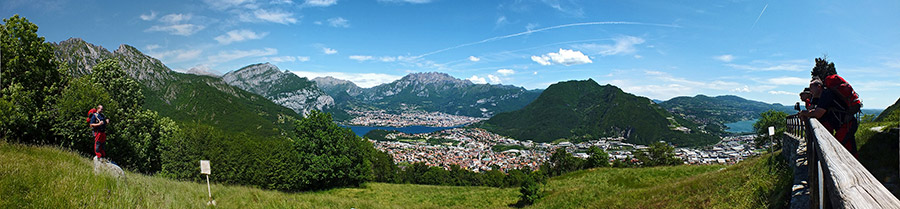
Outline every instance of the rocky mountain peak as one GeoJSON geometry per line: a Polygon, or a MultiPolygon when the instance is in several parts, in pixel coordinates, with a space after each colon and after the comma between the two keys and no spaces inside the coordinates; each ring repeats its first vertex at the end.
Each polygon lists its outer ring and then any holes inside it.
{"type": "Polygon", "coordinates": [[[315,83],[287,71],[282,72],[278,67],[270,63],[259,63],[246,66],[240,69],[227,73],[221,77],[224,81],[231,85],[263,96],[274,102],[304,115],[308,113],[312,110],[322,110],[334,106],[334,99],[320,89],[316,87],[315,83]]]}
{"type": "Polygon", "coordinates": [[[418,73],[412,73],[405,76],[398,81],[406,81],[418,83],[423,84],[443,84],[447,83],[458,84],[464,84],[462,85],[472,84],[471,81],[458,79],[449,75],[449,74],[437,72],[422,72],[418,73]]]}

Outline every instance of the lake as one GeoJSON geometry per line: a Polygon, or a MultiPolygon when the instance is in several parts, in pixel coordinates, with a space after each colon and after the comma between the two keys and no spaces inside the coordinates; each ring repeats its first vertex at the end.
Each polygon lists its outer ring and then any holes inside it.
{"type": "Polygon", "coordinates": [[[361,137],[370,131],[377,129],[386,130],[393,130],[398,131],[409,134],[427,133],[449,129],[456,128],[458,127],[438,127],[418,126],[396,127],[389,127],[367,126],[342,126],[347,127],[351,129],[355,134],[361,137]]]}
{"type": "Polygon", "coordinates": [[[759,120],[758,119],[755,119],[751,120],[740,121],[736,122],[723,124],[726,126],[726,130],[727,132],[736,133],[750,133],[754,132],[753,125],[755,123],[759,120]]]}

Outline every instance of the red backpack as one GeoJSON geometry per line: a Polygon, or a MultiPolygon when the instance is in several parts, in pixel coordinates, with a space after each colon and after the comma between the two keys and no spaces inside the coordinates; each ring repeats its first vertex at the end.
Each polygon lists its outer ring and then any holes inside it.
{"type": "Polygon", "coordinates": [[[87,115],[87,119],[86,120],[89,126],[90,126],[91,118],[94,113],[96,113],[96,109],[94,108],[93,108],[89,110],[87,115]]]}
{"type": "Polygon", "coordinates": [[[849,83],[841,77],[836,74],[826,76],[824,83],[827,88],[832,89],[837,91],[842,98],[846,103],[848,108],[848,112],[856,114],[855,113],[859,112],[862,106],[862,103],[857,94],[849,83]]]}

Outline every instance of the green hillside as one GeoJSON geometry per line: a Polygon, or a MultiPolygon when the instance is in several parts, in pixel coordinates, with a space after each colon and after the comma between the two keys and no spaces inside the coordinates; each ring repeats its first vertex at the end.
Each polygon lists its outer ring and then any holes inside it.
{"type": "Polygon", "coordinates": [[[168,117],[182,124],[189,123],[198,123],[212,126],[230,132],[250,132],[265,135],[275,135],[280,134],[278,120],[279,116],[300,117],[297,113],[280,105],[276,104],[262,96],[254,94],[228,84],[218,77],[186,74],[173,71],[157,59],[144,54],[134,47],[122,44],[115,52],[110,52],[103,48],[76,38],[72,38],[54,45],[54,56],[70,66],[70,75],[79,76],[90,73],[93,66],[105,59],[117,59],[121,68],[132,78],[140,83],[145,97],[144,104],[145,108],[158,112],[161,116],[168,117]]]}
{"type": "Polygon", "coordinates": [[[581,140],[596,139],[600,137],[617,136],[625,137],[628,142],[639,144],[647,144],[661,140],[673,143],[679,146],[697,146],[718,142],[718,137],[703,133],[696,124],[668,112],[648,99],[627,93],[612,85],[602,86],[590,79],[583,81],[567,81],[551,85],[534,101],[520,110],[498,114],[486,121],[476,125],[499,134],[509,136],[518,140],[532,140],[538,142],[550,142],[558,139],[581,140]],[[678,127],[690,128],[690,133],[673,130],[678,127]]]}
{"type": "MultiPolygon", "coordinates": [[[[733,166],[684,166],[641,168],[604,168],[575,172],[550,179],[544,189],[547,195],[531,208],[611,207],[616,208],[763,208],[771,206],[783,206],[790,187],[790,171],[778,152],[742,162],[733,166]]],[[[49,147],[38,147],[0,142],[0,197],[0,208],[18,207],[23,208],[203,208],[207,198],[205,182],[186,182],[128,172],[126,181],[117,181],[111,177],[93,174],[90,160],[71,152],[49,147]]],[[[518,188],[503,189],[484,187],[469,187],[368,183],[359,188],[345,188],[314,192],[288,193],[263,190],[249,187],[216,184],[216,168],[213,164],[212,191],[219,207],[228,208],[425,208],[506,208],[518,200],[518,188]]]]}
{"type": "Polygon", "coordinates": [[[900,119],[900,98],[898,98],[898,100],[892,105],[888,107],[883,111],[880,113],[876,119],[876,121],[896,120],[900,119]]]}
{"type": "Polygon", "coordinates": [[[224,82],[220,78],[190,74],[172,73],[173,79],[165,81],[159,88],[151,88],[145,85],[144,92],[146,96],[145,107],[151,110],[157,111],[161,115],[182,123],[199,123],[209,125],[229,132],[248,132],[266,135],[276,135],[281,133],[279,123],[276,122],[280,116],[300,117],[294,111],[274,103],[262,96],[245,91],[224,82]]]}
{"type": "Polygon", "coordinates": [[[790,107],[776,103],[772,104],[757,101],[749,100],[736,96],[728,95],[712,97],[702,95],[698,95],[693,97],[676,97],[658,104],[672,113],[682,115],[686,118],[700,124],[706,125],[711,132],[724,133],[725,128],[723,124],[759,118],[760,113],[773,109],[780,111],[792,113],[797,112],[790,107]]]}

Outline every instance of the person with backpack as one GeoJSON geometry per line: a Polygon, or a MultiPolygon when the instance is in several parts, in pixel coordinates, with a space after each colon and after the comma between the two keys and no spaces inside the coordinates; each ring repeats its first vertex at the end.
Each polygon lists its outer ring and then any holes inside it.
{"type": "Polygon", "coordinates": [[[103,109],[103,105],[98,105],[95,112],[90,115],[89,123],[93,133],[95,141],[94,146],[94,151],[98,160],[105,161],[107,156],[105,151],[106,137],[106,127],[110,121],[102,113],[103,109]]]}
{"type": "Polygon", "coordinates": [[[812,103],[815,105],[815,109],[801,112],[801,116],[818,118],[829,132],[853,155],[858,158],[855,139],[855,134],[858,128],[859,124],[855,115],[860,112],[862,104],[856,93],[849,84],[841,77],[837,75],[833,63],[827,61],[823,58],[816,58],[816,65],[811,72],[813,80],[810,84],[810,90],[814,98],[812,103]]]}

